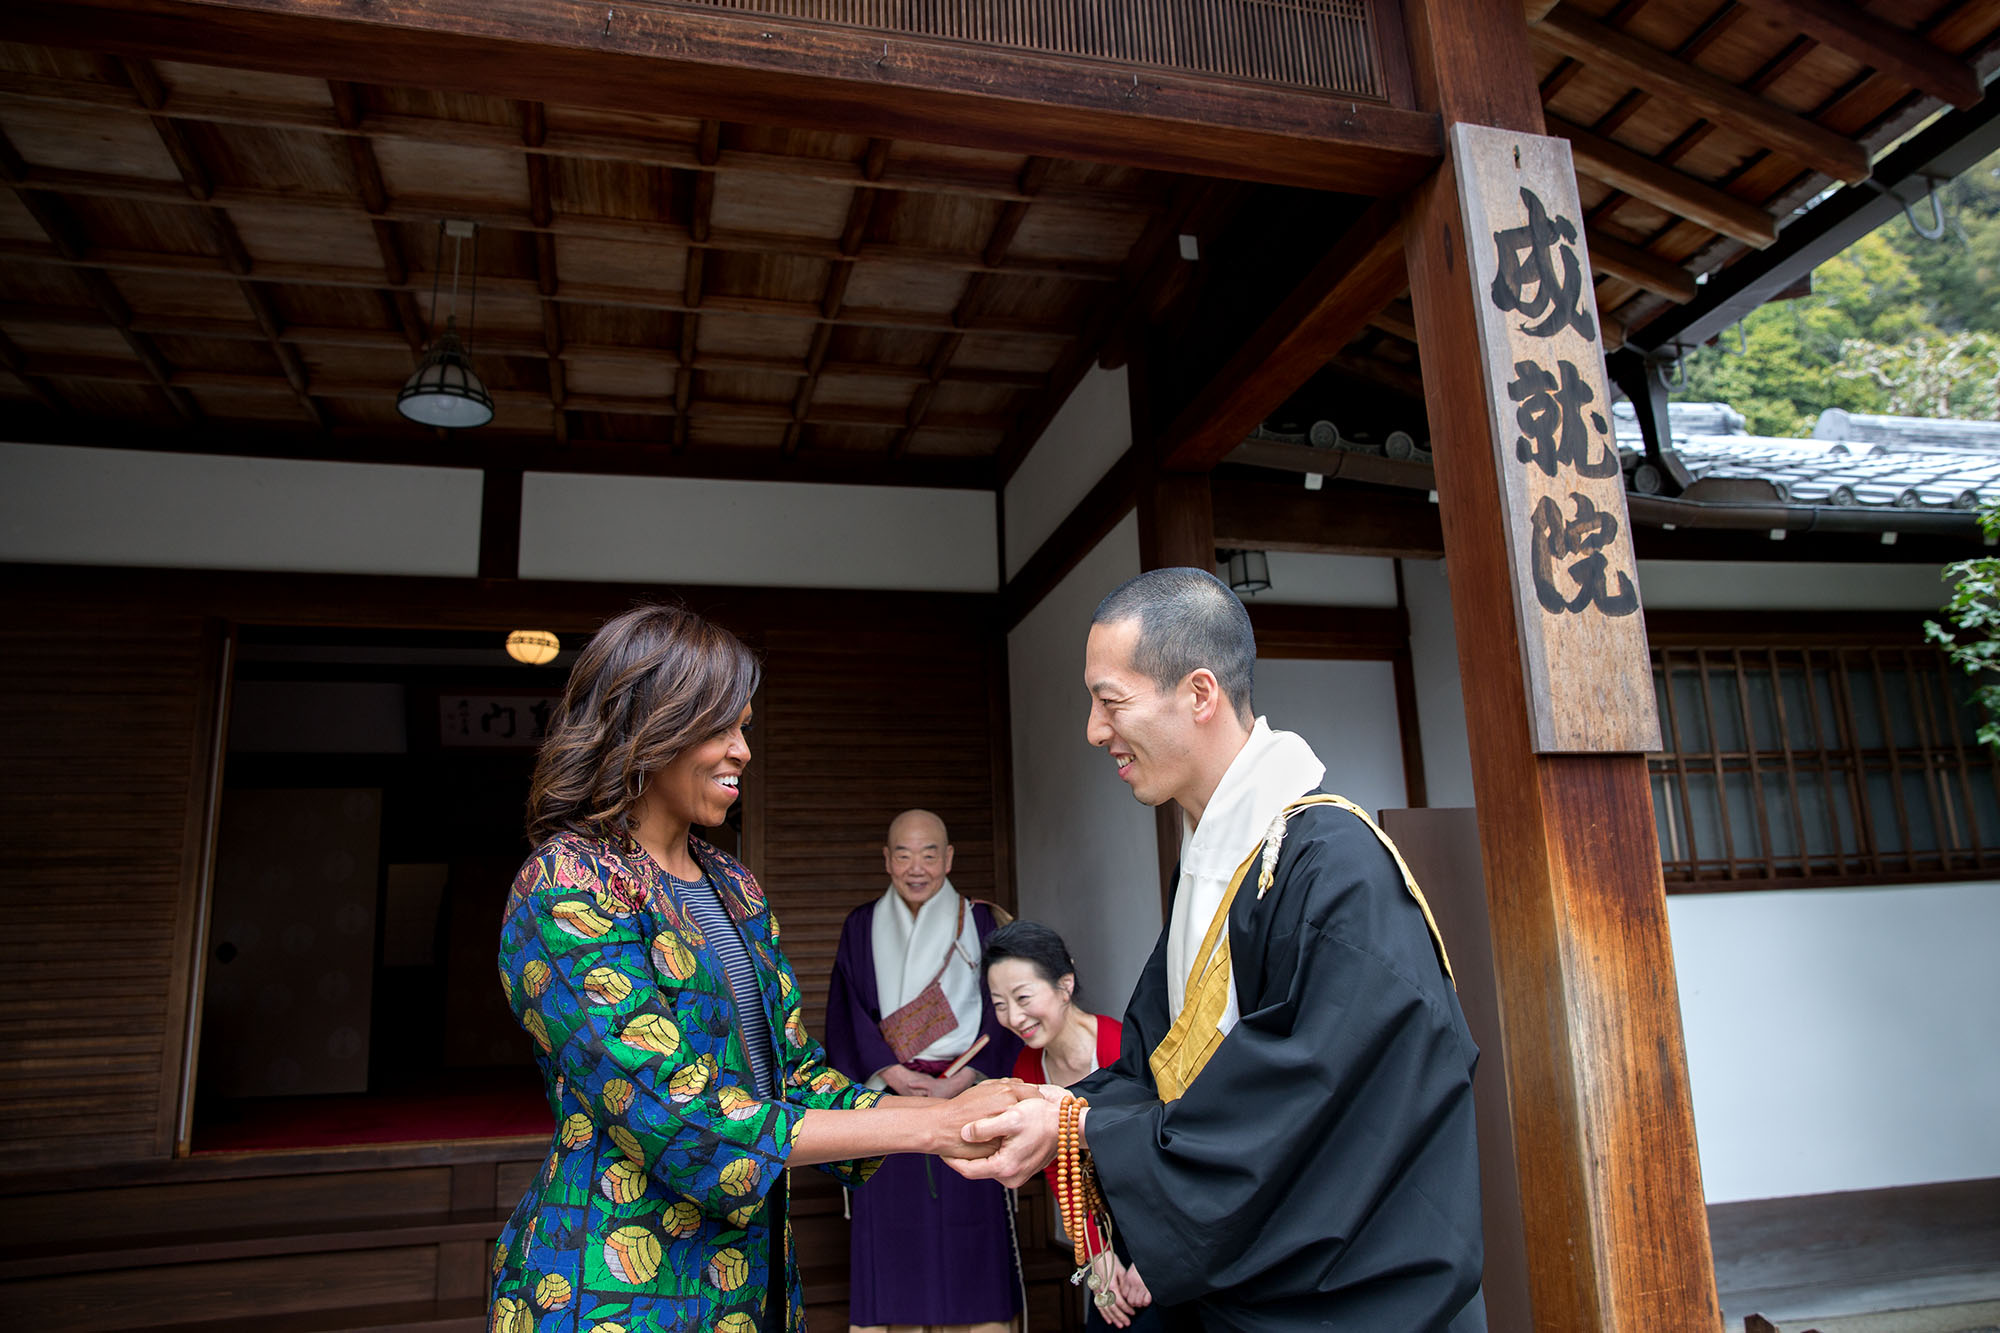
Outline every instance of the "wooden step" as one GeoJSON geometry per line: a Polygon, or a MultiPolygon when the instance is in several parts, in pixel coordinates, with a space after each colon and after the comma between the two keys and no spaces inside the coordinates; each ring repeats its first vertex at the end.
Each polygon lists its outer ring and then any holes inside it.
{"type": "Polygon", "coordinates": [[[305,1312],[287,1315],[262,1315],[221,1320],[134,1325],[134,1333],[341,1333],[484,1333],[487,1324],[484,1299],[418,1302],[305,1312]]]}
{"type": "Polygon", "coordinates": [[[0,1283],[62,1275],[292,1255],[399,1248],[458,1242],[491,1242],[508,1219],[506,1213],[492,1212],[468,1216],[427,1216],[340,1220],[293,1228],[263,1226],[163,1235],[111,1237],[87,1241],[13,1246],[0,1260],[0,1283]]]}

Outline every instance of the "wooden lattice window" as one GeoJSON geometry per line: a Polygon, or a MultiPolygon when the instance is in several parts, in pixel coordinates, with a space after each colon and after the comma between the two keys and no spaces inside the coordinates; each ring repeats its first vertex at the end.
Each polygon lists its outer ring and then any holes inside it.
{"type": "Polygon", "coordinates": [[[917,36],[1210,75],[1375,100],[1388,96],[1376,34],[1374,7],[1361,0],[979,0],[975,3],[943,3],[938,0],[663,0],[670,5],[729,10],[917,36]]]}
{"type": "Polygon", "coordinates": [[[1750,640],[1712,633],[1654,634],[1653,666],[1665,750],[1649,760],[1664,875],[1670,891],[1935,880],[1981,876],[2000,868],[2000,804],[1995,756],[1975,738],[1979,720],[1966,679],[1913,632],[1840,636],[1819,632],[1787,643],[1764,632],[1750,640]]]}

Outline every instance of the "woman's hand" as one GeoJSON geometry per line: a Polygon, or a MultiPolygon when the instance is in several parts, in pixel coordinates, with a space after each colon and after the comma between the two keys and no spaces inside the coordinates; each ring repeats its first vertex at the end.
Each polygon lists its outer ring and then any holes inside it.
{"type": "Polygon", "coordinates": [[[940,1157],[965,1161],[981,1159],[991,1155],[999,1145],[989,1142],[968,1141],[963,1134],[965,1126],[998,1115],[1024,1101],[1039,1100],[1036,1087],[1013,1079],[989,1079],[977,1083],[957,1096],[937,1103],[936,1118],[938,1141],[930,1150],[940,1157]]]}
{"type": "Polygon", "coordinates": [[[1107,1323],[1116,1328],[1128,1328],[1137,1309],[1125,1294],[1125,1274],[1129,1271],[1112,1251],[1106,1250],[1094,1256],[1090,1262],[1098,1291],[1112,1295],[1112,1302],[1097,1307],[1107,1323]]]}
{"type": "Polygon", "coordinates": [[[966,1125],[964,1137],[987,1150],[976,1155],[977,1160],[954,1160],[950,1164],[968,1179],[997,1179],[1010,1188],[1019,1188],[1051,1162],[1057,1150],[1058,1106],[1044,1096],[1045,1088],[1016,1083],[1022,1091],[1021,1100],[966,1125]]]}

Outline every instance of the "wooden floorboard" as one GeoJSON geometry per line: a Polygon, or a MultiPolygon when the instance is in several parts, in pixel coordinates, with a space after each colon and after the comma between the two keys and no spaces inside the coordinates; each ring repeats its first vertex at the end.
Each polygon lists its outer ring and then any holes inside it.
{"type": "Polygon", "coordinates": [[[1857,1315],[2000,1299],[2000,1180],[1983,1179],[1834,1194],[1710,1205],[1707,1210],[1726,1327],[1739,1329],[1745,1316],[1754,1312],[1773,1320],[1857,1315]]]}

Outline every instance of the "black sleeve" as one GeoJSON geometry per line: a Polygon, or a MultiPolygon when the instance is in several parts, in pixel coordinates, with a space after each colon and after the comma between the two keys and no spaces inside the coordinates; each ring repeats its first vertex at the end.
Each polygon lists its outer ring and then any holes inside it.
{"type": "Polygon", "coordinates": [[[1470,1098],[1472,1045],[1433,957],[1422,920],[1388,854],[1358,820],[1341,813],[1345,825],[1313,818],[1288,847],[1277,902],[1255,903],[1248,911],[1269,908],[1277,938],[1242,938],[1232,925],[1232,950],[1257,951],[1265,969],[1254,995],[1240,996],[1245,1012],[1192,1087],[1177,1102],[1093,1097],[1085,1134],[1115,1221],[1157,1299],[1172,1306],[1226,1290],[1305,1299],[1316,1289],[1397,1289],[1395,1306],[1377,1306],[1354,1327],[1439,1328],[1463,1303],[1478,1275],[1478,1193],[1470,1098]],[[1417,1270],[1438,1274],[1419,1291],[1397,1277],[1417,1270]]]}

